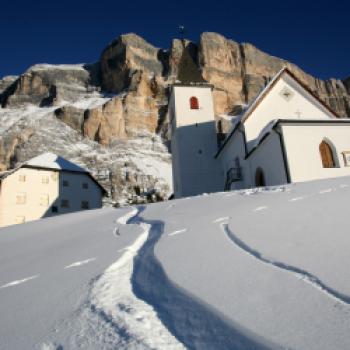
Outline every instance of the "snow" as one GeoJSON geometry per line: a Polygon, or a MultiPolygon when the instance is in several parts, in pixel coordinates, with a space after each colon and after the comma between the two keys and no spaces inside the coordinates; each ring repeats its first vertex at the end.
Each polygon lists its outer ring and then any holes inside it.
{"type": "Polygon", "coordinates": [[[77,172],[87,172],[87,170],[55,154],[50,152],[46,152],[36,157],[29,160],[29,161],[25,162],[25,166],[26,165],[37,167],[41,167],[50,169],[65,170],[77,172]]]}
{"type": "Polygon", "coordinates": [[[43,63],[41,64],[37,64],[30,67],[28,71],[38,71],[45,70],[43,71],[50,70],[85,70],[84,66],[86,65],[84,63],[76,64],[59,64],[53,65],[55,64],[49,64],[43,63]]]}
{"type": "Polygon", "coordinates": [[[19,348],[61,349],[226,349],[350,349],[349,325],[350,321],[350,271],[347,267],[350,244],[348,229],[348,205],[350,178],[344,177],[275,187],[216,193],[149,205],[119,209],[105,209],[65,215],[0,230],[0,287],[12,284],[17,287],[0,289],[0,337],[3,350],[19,348]],[[20,285],[21,276],[39,276],[36,280],[20,285]],[[10,335],[18,329],[23,330],[14,337],[10,335]],[[68,272],[66,266],[77,267],[68,272]]]}
{"type": "Polygon", "coordinates": [[[2,286],[0,286],[0,289],[2,289],[18,285],[26,282],[36,278],[40,276],[36,275],[34,276],[33,276],[25,278],[18,280],[13,281],[5,284],[2,286]]]}
{"type": "Polygon", "coordinates": [[[78,261],[64,267],[64,269],[67,269],[75,267],[79,267],[81,266],[89,263],[96,260],[96,257],[92,258],[90,258],[80,261],[78,261]]]}
{"type": "MultiPolygon", "coordinates": [[[[121,330],[127,330],[129,339],[126,343],[118,345],[118,349],[185,349],[168,330],[164,326],[159,319],[155,311],[151,306],[139,299],[133,294],[131,280],[133,268],[133,260],[139,249],[143,246],[149,235],[150,225],[142,223],[140,225],[143,231],[133,244],[127,248],[121,258],[108,268],[96,283],[92,292],[91,301],[95,312],[102,313],[121,330]]],[[[118,219],[119,223],[126,222],[135,215],[135,209],[118,219]]]]}
{"type": "Polygon", "coordinates": [[[168,234],[168,236],[173,236],[178,234],[183,233],[187,231],[186,227],[185,229],[177,230],[168,234]]]}
{"type": "Polygon", "coordinates": [[[275,120],[270,121],[261,131],[258,136],[254,141],[253,146],[253,148],[256,148],[260,143],[265,136],[270,133],[278,122],[279,120],[277,119],[273,119],[275,120]]]}

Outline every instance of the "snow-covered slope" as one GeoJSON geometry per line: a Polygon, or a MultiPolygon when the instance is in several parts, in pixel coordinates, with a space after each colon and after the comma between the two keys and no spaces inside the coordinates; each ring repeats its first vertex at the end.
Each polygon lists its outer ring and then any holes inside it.
{"type": "Polygon", "coordinates": [[[39,349],[337,349],[350,349],[350,273],[347,267],[350,244],[347,215],[350,190],[350,178],[338,178],[267,189],[226,192],[119,210],[110,209],[82,212],[11,227],[0,230],[0,349],[30,348],[39,349]]]}
{"type": "MultiPolygon", "coordinates": [[[[161,197],[166,198],[172,193],[171,162],[171,157],[160,136],[145,132],[132,139],[118,140],[107,146],[103,146],[93,140],[83,137],[81,133],[73,129],[55,117],[54,112],[58,107],[41,107],[29,106],[18,109],[0,108],[0,141],[9,147],[17,147],[13,161],[13,167],[43,153],[52,152],[73,162],[89,170],[111,194],[107,201],[121,205],[137,202],[156,191],[161,197]],[[19,135],[20,140],[26,132],[29,136],[24,143],[13,144],[13,135],[19,135]],[[135,187],[139,188],[135,193],[135,187]]],[[[86,99],[91,103],[98,103],[96,99],[86,99]]],[[[0,156],[2,151],[0,143],[0,156]]],[[[85,102],[81,99],[79,103],[85,102]]]]}

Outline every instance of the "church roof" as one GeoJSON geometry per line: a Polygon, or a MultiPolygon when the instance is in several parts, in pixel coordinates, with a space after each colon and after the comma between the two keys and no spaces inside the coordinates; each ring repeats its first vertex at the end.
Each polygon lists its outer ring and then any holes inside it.
{"type": "Polygon", "coordinates": [[[325,108],[336,118],[342,118],[334,111],[323,101],[306,85],[293,73],[286,67],[285,67],[280,70],[266,86],[255,99],[250,105],[245,112],[242,119],[242,123],[244,123],[263,100],[284,74],[288,75],[294,80],[303,88],[314,98],[325,108]]]}
{"type": "Polygon", "coordinates": [[[184,44],[183,50],[181,58],[178,67],[177,81],[178,81],[183,84],[206,83],[206,81],[204,80],[200,71],[189,52],[188,48],[186,48],[184,44]]]}
{"type": "Polygon", "coordinates": [[[234,133],[238,130],[240,125],[244,124],[244,123],[259,105],[272,89],[285,73],[293,79],[324,107],[333,115],[336,120],[330,120],[334,122],[338,121],[343,119],[324,102],[316,95],[311,91],[309,87],[302,82],[286,67],[285,67],[280,70],[266,86],[259,94],[240,117],[240,123],[237,123],[226,138],[221,146],[218,151],[215,157],[217,157],[225,147],[228,142],[234,133]]]}

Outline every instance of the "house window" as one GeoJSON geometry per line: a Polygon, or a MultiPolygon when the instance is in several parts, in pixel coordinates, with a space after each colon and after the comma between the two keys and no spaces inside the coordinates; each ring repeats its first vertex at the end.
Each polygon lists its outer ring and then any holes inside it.
{"type": "Polygon", "coordinates": [[[25,182],[26,180],[26,175],[22,175],[24,174],[18,176],[20,177],[18,178],[20,182],[25,182]]]}
{"type": "Polygon", "coordinates": [[[23,216],[16,216],[15,221],[16,224],[20,224],[25,222],[25,217],[23,216]]]}
{"type": "Polygon", "coordinates": [[[81,204],[81,209],[89,209],[90,208],[89,203],[89,201],[82,201],[81,204]]]}
{"type": "Polygon", "coordinates": [[[335,163],[332,149],[330,145],[324,139],[319,146],[319,151],[321,156],[322,164],[323,168],[332,168],[336,167],[335,163]]]}
{"type": "Polygon", "coordinates": [[[88,189],[89,185],[88,187],[88,183],[83,183],[82,186],[83,189],[88,189]]]}
{"type": "Polygon", "coordinates": [[[193,97],[190,98],[190,108],[193,109],[199,109],[199,105],[198,100],[197,98],[193,96],[193,97]]]}
{"type": "Polygon", "coordinates": [[[53,181],[57,181],[58,177],[58,173],[53,173],[51,174],[51,178],[53,181]]]}
{"type": "Polygon", "coordinates": [[[47,194],[42,194],[40,197],[40,206],[48,207],[49,203],[49,195],[47,194]]]}
{"type": "Polygon", "coordinates": [[[16,197],[16,204],[25,204],[26,202],[26,193],[18,193],[16,197]]]}
{"type": "Polygon", "coordinates": [[[61,202],[61,207],[64,208],[69,208],[69,200],[65,199],[62,199],[61,202]]]}
{"type": "Polygon", "coordinates": [[[51,209],[52,213],[58,213],[58,207],[56,206],[52,206],[51,209]]]}
{"type": "Polygon", "coordinates": [[[42,184],[48,184],[49,182],[49,176],[43,176],[42,179],[42,184]]]}
{"type": "Polygon", "coordinates": [[[62,184],[64,188],[65,187],[68,187],[69,185],[69,181],[67,180],[63,180],[62,184]]]}

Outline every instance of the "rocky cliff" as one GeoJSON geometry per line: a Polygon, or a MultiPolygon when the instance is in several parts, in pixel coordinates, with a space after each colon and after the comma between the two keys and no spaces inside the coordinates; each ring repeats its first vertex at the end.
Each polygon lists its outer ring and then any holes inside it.
{"type": "MultiPolygon", "coordinates": [[[[151,141],[157,133],[165,142],[168,138],[167,108],[169,93],[169,86],[178,79],[191,80],[192,76],[206,81],[214,86],[213,92],[215,111],[218,118],[222,114],[233,114],[252,101],[266,84],[282,67],[287,66],[313,91],[342,117],[350,116],[350,78],[342,80],[333,79],[323,80],[312,77],[293,64],[279,58],[268,55],[250,44],[235,42],[215,33],[203,33],[198,43],[173,39],[170,49],[158,49],[135,34],[122,35],[110,43],[103,51],[97,63],[88,65],[35,65],[18,77],[6,77],[0,81],[0,130],[1,134],[0,147],[0,168],[4,169],[16,165],[16,159],[21,159],[21,153],[42,123],[32,126],[33,113],[42,117],[54,119],[58,128],[64,125],[70,133],[75,133],[84,140],[98,144],[97,149],[112,151],[116,143],[121,142],[125,145],[146,136],[151,141]],[[8,124],[8,115],[16,116],[18,123],[8,124]],[[183,69],[191,63],[191,69],[183,69]],[[24,117],[32,114],[31,120],[24,117]]],[[[166,153],[166,147],[162,152],[166,153]]]]}

